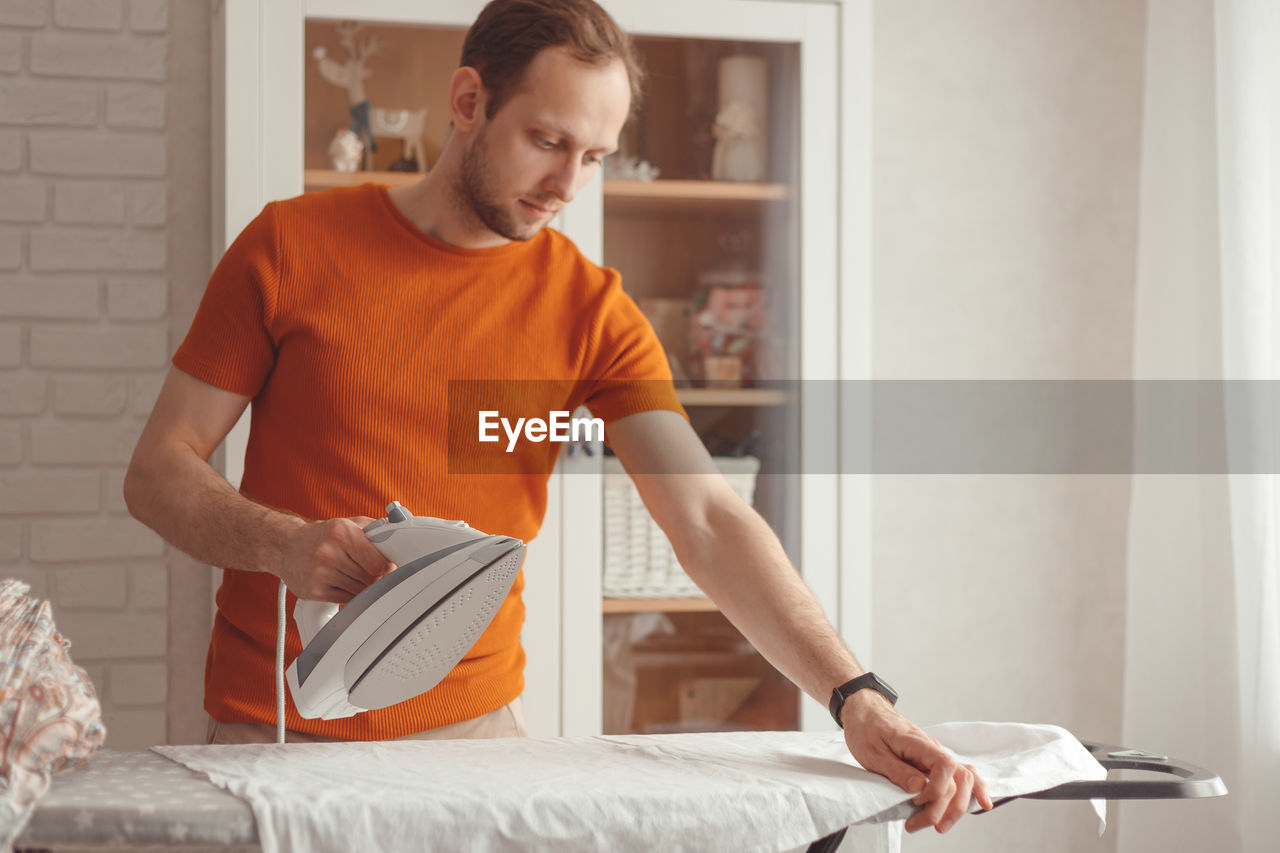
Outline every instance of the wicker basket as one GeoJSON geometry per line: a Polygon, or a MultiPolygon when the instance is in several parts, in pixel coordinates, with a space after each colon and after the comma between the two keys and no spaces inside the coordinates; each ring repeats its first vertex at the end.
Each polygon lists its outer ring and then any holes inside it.
{"type": "MultiPolygon", "coordinates": [[[[633,482],[616,457],[605,457],[604,462],[604,550],[603,595],[611,598],[698,597],[704,595],[683,570],[666,536],[647,511],[633,482]]],[[[715,462],[734,491],[750,506],[753,502],[756,477],[761,463],[756,457],[714,457],[715,462]]]]}

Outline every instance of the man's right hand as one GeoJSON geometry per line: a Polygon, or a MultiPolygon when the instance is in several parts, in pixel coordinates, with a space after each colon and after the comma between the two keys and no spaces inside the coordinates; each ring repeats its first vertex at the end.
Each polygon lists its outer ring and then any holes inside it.
{"type": "Polygon", "coordinates": [[[310,522],[296,528],[287,536],[280,562],[275,572],[285,583],[288,589],[301,599],[344,604],[365,588],[396,567],[370,541],[362,529],[374,520],[362,516],[310,522]]]}

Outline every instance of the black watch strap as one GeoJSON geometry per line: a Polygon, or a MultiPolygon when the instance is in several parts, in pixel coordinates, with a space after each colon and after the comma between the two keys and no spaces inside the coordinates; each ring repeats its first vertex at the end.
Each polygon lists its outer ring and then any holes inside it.
{"type": "Polygon", "coordinates": [[[828,709],[839,726],[843,728],[841,713],[847,698],[859,690],[866,688],[872,689],[878,692],[888,700],[891,706],[896,704],[898,697],[897,692],[884,681],[872,672],[868,672],[834,688],[828,709]]]}

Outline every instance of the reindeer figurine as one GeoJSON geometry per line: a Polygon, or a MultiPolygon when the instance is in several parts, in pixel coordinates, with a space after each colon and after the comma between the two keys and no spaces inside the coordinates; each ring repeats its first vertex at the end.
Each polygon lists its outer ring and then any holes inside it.
{"type": "Polygon", "coordinates": [[[352,121],[350,128],[365,144],[365,170],[372,169],[372,153],[376,151],[375,136],[401,138],[403,146],[403,161],[416,161],[417,172],[426,172],[426,157],[424,137],[426,109],[412,110],[394,110],[372,107],[364,89],[364,80],[372,73],[365,65],[366,60],[379,51],[381,45],[376,36],[371,36],[360,44],[356,43],[355,35],[362,25],[357,22],[342,22],[336,26],[339,42],[347,51],[347,60],[343,62],[328,58],[324,47],[317,47],[313,52],[321,74],[327,81],[346,90],[352,121]]]}

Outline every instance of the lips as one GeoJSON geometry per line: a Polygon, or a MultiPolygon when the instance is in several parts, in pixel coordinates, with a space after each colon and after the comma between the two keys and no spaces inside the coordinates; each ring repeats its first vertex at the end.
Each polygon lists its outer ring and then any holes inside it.
{"type": "Polygon", "coordinates": [[[555,210],[535,204],[531,202],[521,199],[521,203],[525,205],[536,214],[542,216],[554,215],[559,210],[555,210]]]}

